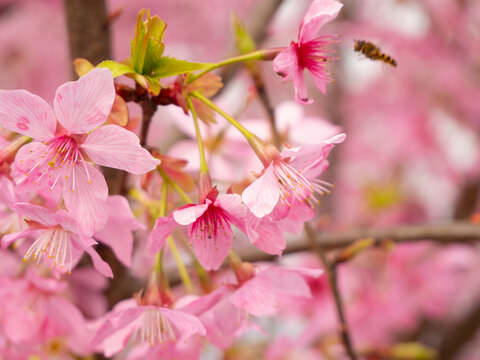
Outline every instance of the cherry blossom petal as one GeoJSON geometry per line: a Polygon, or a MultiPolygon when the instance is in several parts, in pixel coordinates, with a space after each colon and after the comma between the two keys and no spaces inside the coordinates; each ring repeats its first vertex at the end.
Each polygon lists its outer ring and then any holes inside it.
{"type": "Polygon", "coordinates": [[[70,335],[67,340],[69,346],[76,354],[87,355],[92,350],[89,348],[92,334],[87,331],[86,321],[80,310],[73,304],[66,299],[58,296],[53,296],[48,299],[47,306],[48,319],[49,325],[59,329],[69,329],[70,335]]]}
{"type": "Polygon", "coordinates": [[[293,77],[295,96],[296,100],[301,104],[309,104],[313,103],[313,99],[308,99],[307,94],[307,90],[304,79],[303,71],[300,67],[294,72],[293,77]]]}
{"type": "Polygon", "coordinates": [[[77,220],[71,216],[71,214],[64,210],[57,210],[55,213],[55,219],[57,224],[59,224],[65,229],[71,232],[77,234],[81,232],[79,228],[79,224],[77,220]]]}
{"type": "Polygon", "coordinates": [[[106,125],[98,128],[89,135],[81,147],[95,163],[104,166],[120,169],[135,174],[143,174],[153,169],[160,164],[159,160],[154,158],[148,151],[140,146],[139,139],[133,132],[116,125],[106,125]]]}
{"type": "Polygon", "coordinates": [[[192,205],[188,205],[180,209],[173,212],[173,217],[178,224],[183,225],[188,225],[194,222],[207,210],[211,203],[211,200],[207,199],[204,204],[192,205]]]}
{"type": "Polygon", "coordinates": [[[6,128],[12,131],[26,135],[40,141],[46,141],[54,136],[56,127],[56,120],[55,115],[49,105],[43,99],[24,90],[0,90],[0,123],[6,128]]]}
{"type": "Polygon", "coordinates": [[[26,238],[37,231],[29,228],[28,229],[22,230],[22,231],[9,234],[3,236],[1,240],[1,244],[4,249],[6,248],[15,241],[22,238],[26,238]]]}
{"type": "Polygon", "coordinates": [[[59,121],[70,134],[82,134],[92,130],[105,122],[111,110],[115,97],[115,92],[112,73],[107,69],[96,68],[92,70],[78,80],[65,83],[57,89],[54,101],[54,107],[55,113],[59,121]]]}
{"type": "Polygon", "coordinates": [[[314,0],[311,4],[300,25],[299,34],[299,43],[301,44],[313,40],[317,35],[318,30],[327,23],[336,18],[343,5],[343,4],[335,0],[314,0]]]}
{"type": "Polygon", "coordinates": [[[206,331],[204,327],[198,318],[188,313],[183,312],[178,310],[174,310],[166,308],[158,308],[159,311],[168,319],[175,330],[176,336],[177,336],[176,341],[179,342],[186,339],[196,333],[198,333],[201,335],[205,335],[206,331]]]}
{"type": "Polygon", "coordinates": [[[84,248],[85,252],[89,254],[92,260],[93,265],[96,270],[103,275],[110,278],[114,278],[113,273],[108,263],[104,261],[96,251],[90,246],[84,248]]]}
{"type": "MultiPolygon", "coordinates": [[[[322,163],[324,161],[325,161],[329,153],[334,146],[335,145],[343,142],[346,137],[346,135],[342,133],[334,136],[330,138],[319,144],[311,145],[307,145],[302,147],[296,148],[295,154],[290,164],[293,167],[298,171],[303,172],[322,163]]],[[[286,151],[281,153],[282,158],[287,155],[293,156],[292,149],[286,151]]]]}
{"type": "Polygon", "coordinates": [[[242,194],[242,199],[243,201],[254,215],[258,217],[262,217],[272,212],[280,196],[280,190],[273,170],[273,166],[271,165],[266,169],[265,173],[256,180],[245,189],[242,194]]]}
{"type": "Polygon", "coordinates": [[[274,314],[277,311],[279,303],[273,288],[272,281],[267,277],[258,275],[247,282],[241,287],[230,297],[230,301],[238,307],[245,309],[250,314],[258,316],[262,316],[274,314]]]}
{"type": "Polygon", "coordinates": [[[190,231],[190,238],[193,244],[194,249],[200,263],[206,270],[215,270],[219,269],[232,247],[232,231],[230,227],[223,222],[223,228],[218,228],[213,234],[209,235],[206,230],[199,227],[192,227],[193,230],[190,231]]]}
{"type": "Polygon", "coordinates": [[[232,223],[244,232],[245,224],[246,208],[242,201],[241,195],[236,194],[228,194],[224,195],[221,195],[217,198],[214,205],[221,208],[227,213],[225,214],[232,223]]]}
{"type": "Polygon", "coordinates": [[[246,217],[246,233],[251,243],[253,243],[256,247],[265,252],[272,255],[281,255],[286,246],[286,242],[282,232],[278,226],[268,217],[258,218],[249,211],[246,217]]]}
{"type": "Polygon", "coordinates": [[[311,291],[305,279],[305,276],[314,277],[318,277],[324,273],[321,269],[293,268],[285,268],[274,266],[261,272],[262,277],[266,277],[270,280],[275,292],[279,298],[290,296],[310,298],[311,296],[311,291]]]}
{"type": "Polygon", "coordinates": [[[100,171],[89,164],[85,163],[86,169],[80,164],[75,165],[72,173],[64,183],[63,194],[66,206],[68,210],[78,221],[85,235],[91,236],[94,232],[102,229],[105,225],[107,221],[108,211],[107,203],[108,189],[105,179],[100,171]]]}
{"type": "Polygon", "coordinates": [[[56,218],[54,213],[45,208],[41,206],[34,205],[29,203],[18,203],[11,207],[14,211],[24,216],[29,220],[33,220],[47,226],[52,226],[57,224],[56,218]]]}
{"type": "Polygon", "coordinates": [[[138,320],[145,310],[145,307],[131,307],[133,308],[126,309],[108,319],[99,329],[93,341],[93,344],[99,344],[103,342],[102,346],[105,356],[109,357],[121,351],[125,346],[126,341],[137,325],[138,320]]]}
{"type": "Polygon", "coordinates": [[[131,211],[130,207],[126,198],[118,195],[116,196],[109,196],[107,201],[109,210],[109,215],[107,223],[105,227],[94,235],[95,238],[105,244],[111,247],[115,255],[122,263],[128,267],[131,265],[132,260],[133,244],[134,240],[132,230],[144,228],[144,225],[135,218],[131,211]]]}
{"type": "Polygon", "coordinates": [[[292,78],[299,67],[298,64],[298,56],[296,46],[296,44],[292,42],[290,46],[289,46],[278,54],[273,61],[273,68],[275,72],[281,76],[285,80],[292,78]]]}
{"type": "Polygon", "coordinates": [[[148,252],[151,256],[155,255],[159,251],[160,251],[164,244],[167,238],[179,224],[173,219],[173,215],[172,215],[168,217],[159,217],[156,222],[154,227],[150,235],[148,248],[148,252]]]}
{"type": "Polygon", "coordinates": [[[324,94],[326,93],[326,88],[328,81],[329,83],[329,78],[325,72],[325,68],[324,66],[320,66],[316,68],[309,67],[308,70],[311,72],[313,79],[315,85],[320,92],[324,94]]]}

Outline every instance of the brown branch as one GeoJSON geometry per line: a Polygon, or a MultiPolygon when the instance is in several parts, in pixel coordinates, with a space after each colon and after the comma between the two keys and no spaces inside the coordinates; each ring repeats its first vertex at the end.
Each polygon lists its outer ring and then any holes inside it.
{"type": "MultiPolygon", "coordinates": [[[[73,60],[79,57],[85,58],[94,64],[96,64],[111,57],[110,50],[110,34],[106,3],[104,0],[64,0],[64,5],[69,42],[70,58],[73,60]]],[[[72,71],[75,78],[75,73],[72,66],[72,71]]]]}
{"type": "MultiPolygon", "coordinates": [[[[480,225],[466,222],[455,222],[451,223],[430,224],[410,225],[401,225],[392,227],[364,229],[356,229],[339,232],[316,234],[316,241],[326,250],[332,250],[342,248],[348,246],[358,239],[371,238],[378,240],[390,240],[397,243],[427,240],[435,241],[443,244],[457,242],[470,242],[480,239],[480,225]]],[[[239,253],[244,261],[263,261],[275,259],[275,257],[255,249],[239,253]]],[[[282,254],[286,254],[310,250],[311,246],[307,240],[303,239],[289,244],[282,254]]]]}

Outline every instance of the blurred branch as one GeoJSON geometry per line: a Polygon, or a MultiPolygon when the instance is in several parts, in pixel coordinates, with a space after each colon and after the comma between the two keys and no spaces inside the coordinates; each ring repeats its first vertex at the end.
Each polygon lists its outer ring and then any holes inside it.
{"type": "Polygon", "coordinates": [[[110,50],[110,32],[106,4],[104,0],[64,0],[64,5],[69,42],[70,56],[72,61],[79,57],[85,58],[94,64],[96,64],[111,57],[110,50]]]}
{"type": "MultiPolygon", "coordinates": [[[[261,44],[267,35],[267,28],[276,12],[284,0],[263,0],[257,2],[250,12],[249,17],[246,19],[245,24],[247,30],[257,44],[261,44]]],[[[222,80],[225,85],[233,78],[240,67],[240,65],[225,67],[219,75],[222,77],[222,80]]],[[[238,53],[235,51],[230,52],[231,56],[226,56],[227,58],[233,56],[238,53]]],[[[221,91],[226,87],[224,86],[220,91],[221,91]]]]}
{"type": "Polygon", "coordinates": [[[312,229],[308,223],[305,223],[305,232],[311,246],[319,256],[327,274],[329,282],[332,292],[340,325],[340,334],[346,350],[351,360],[356,360],[357,358],[351,339],[349,329],[343,309],[343,303],[340,292],[338,287],[336,265],[328,260],[325,250],[319,241],[318,242],[312,229]]]}
{"type": "Polygon", "coordinates": [[[474,178],[476,179],[467,180],[463,185],[458,198],[457,203],[455,207],[454,218],[457,220],[468,218],[475,210],[477,202],[478,197],[480,192],[480,178],[474,178]]]}
{"type": "MultiPolygon", "coordinates": [[[[451,222],[453,223],[436,224],[404,225],[382,228],[356,229],[339,232],[316,234],[316,241],[320,246],[326,250],[332,250],[342,248],[350,245],[358,239],[372,238],[376,240],[389,240],[398,243],[428,240],[435,241],[440,243],[471,242],[480,239],[480,225],[466,222],[451,222]]],[[[275,257],[255,249],[251,250],[238,253],[244,261],[263,261],[275,259],[275,257]]],[[[311,246],[305,238],[298,241],[290,243],[282,254],[286,254],[310,250],[311,246]]]]}
{"type": "Polygon", "coordinates": [[[438,349],[439,355],[438,360],[448,360],[453,359],[466,344],[473,338],[480,326],[480,302],[477,301],[477,305],[466,314],[463,319],[449,330],[445,335],[439,345],[438,349]]]}

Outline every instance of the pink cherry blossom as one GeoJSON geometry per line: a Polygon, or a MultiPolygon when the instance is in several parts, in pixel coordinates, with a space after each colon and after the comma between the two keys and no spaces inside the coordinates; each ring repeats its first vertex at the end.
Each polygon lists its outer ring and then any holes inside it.
{"type": "Polygon", "coordinates": [[[307,98],[307,94],[306,87],[303,76],[303,70],[306,69],[311,72],[315,84],[319,90],[325,93],[326,89],[326,83],[332,80],[326,70],[326,66],[325,62],[333,57],[329,55],[328,47],[335,42],[334,36],[328,35],[316,37],[316,34],[321,27],[330,21],[336,18],[343,4],[335,0],[314,0],[310,6],[300,25],[298,37],[298,42],[292,41],[290,45],[276,56],[273,62],[274,70],[286,80],[293,78],[296,100],[301,103],[306,104],[314,102],[307,98]]]}
{"type": "Polygon", "coordinates": [[[156,296],[151,297],[147,296],[147,299],[155,299],[153,304],[143,298],[136,301],[132,299],[119,302],[98,328],[94,341],[107,357],[122,351],[129,342],[137,342],[141,345],[145,344],[161,346],[167,353],[175,353],[175,348],[177,344],[183,343],[193,335],[205,335],[206,331],[198,316],[207,311],[218,302],[222,294],[219,290],[202,297],[194,296],[179,298],[174,309],[167,306],[156,296]]]}
{"type": "Polygon", "coordinates": [[[93,237],[102,243],[111,247],[116,256],[125,266],[130,267],[132,260],[133,244],[134,240],[132,230],[142,229],[146,228],[141,222],[136,219],[131,210],[126,198],[122,196],[117,195],[115,196],[109,196],[107,201],[108,207],[108,218],[107,223],[103,229],[95,233],[93,237]]]}
{"type": "Polygon", "coordinates": [[[23,278],[10,279],[6,278],[0,278],[0,335],[2,340],[6,340],[5,349],[1,348],[1,354],[13,359],[26,359],[36,353],[42,358],[66,358],[66,353],[82,355],[87,355],[91,350],[90,344],[92,335],[87,331],[86,322],[80,310],[63,296],[66,284],[53,278],[42,278],[33,269],[29,269],[23,278]],[[48,343],[57,343],[57,352],[49,350],[48,343]],[[22,353],[22,356],[15,357],[6,355],[9,351],[22,353]]]}
{"type": "Polygon", "coordinates": [[[275,314],[279,310],[282,303],[289,300],[311,297],[311,292],[306,280],[311,277],[316,278],[322,275],[323,271],[319,269],[293,268],[275,266],[267,267],[263,266],[255,268],[250,278],[241,283],[229,283],[215,290],[223,296],[210,310],[199,316],[207,331],[207,339],[220,348],[228,348],[234,340],[248,330],[263,331],[260,327],[249,321],[250,315],[257,316],[267,316],[275,314]]]}
{"type": "Polygon", "coordinates": [[[326,158],[334,145],[344,141],[346,134],[340,134],[330,138],[319,144],[287,149],[280,153],[274,148],[270,148],[268,156],[271,160],[260,176],[242,192],[242,198],[244,202],[255,216],[262,217],[271,213],[280,200],[281,204],[291,206],[297,201],[305,201],[311,198],[316,201],[315,193],[323,194],[327,189],[328,184],[315,178],[329,166],[326,158]]]}
{"type": "Polygon", "coordinates": [[[35,141],[22,147],[17,153],[16,160],[17,169],[21,175],[17,177],[18,190],[27,191],[36,187],[54,189],[58,184],[62,189],[66,207],[78,220],[87,236],[99,230],[105,225],[107,218],[107,203],[108,189],[104,178],[100,171],[91,165],[89,159],[99,165],[117,168],[136,174],[142,174],[155,168],[160,163],[144,149],[140,147],[138,139],[135,134],[116,125],[101,126],[106,120],[114,101],[115,95],[112,73],[106,69],[94,69],[77,81],[65,83],[57,89],[53,111],[44,100],[24,90],[0,91],[0,121],[5,128],[32,137],[35,141]]]}
{"type": "Polygon", "coordinates": [[[97,243],[91,238],[83,234],[76,219],[64,210],[59,210],[54,213],[40,206],[34,205],[27,203],[19,203],[12,206],[13,210],[22,215],[28,219],[30,227],[22,231],[4,236],[1,241],[4,248],[17,240],[27,237],[34,237],[35,239],[33,243],[26,252],[24,257],[24,261],[35,260],[38,265],[43,258],[47,258],[53,268],[61,272],[71,272],[80,259],[81,255],[85,252],[89,254],[92,260],[94,266],[103,276],[113,277],[112,271],[107,263],[103,261],[93,247],[97,243]]]}
{"type": "Polygon", "coordinates": [[[246,210],[239,195],[235,194],[218,195],[218,191],[215,187],[206,197],[203,203],[197,204],[190,204],[173,212],[171,216],[158,218],[150,237],[149,252],[155,254],[164,244],[166,239],[176,227],[180,225],[188,227],[189,236],[199,261],[206,270],[215,270],[219,268],[232,247],[232,230],[231,226],[234,225],[241,229],[244,229],[245,213],[246,210]]]}
{"type": "Polygon", "coordinates": [[[289,298],[302,297],[311,297],[311,291],[304,277],[310,277],[317,278],[323,274],[323,270],[319,269],[299,268],[291,268],[276,266],[272,266],[267,268],[261,269],[257,268],[257,272],[255,276],[241,285],[230,298],[230,301],[238,307],[245,309],[248,313],[257,316],[273,315],[279,308],[279,304],[283,301],[289,298]]]}

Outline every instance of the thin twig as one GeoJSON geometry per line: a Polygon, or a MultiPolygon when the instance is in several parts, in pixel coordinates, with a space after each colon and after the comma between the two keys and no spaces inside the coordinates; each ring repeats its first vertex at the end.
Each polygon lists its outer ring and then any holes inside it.
{"type": "MultiPolygon", "coordinates": [[[[283,1],[284,0],[264,0],[256,3],[256,4],[252,9],[245,23],[248,32],[257,44],[261,44],[267,35],[267,29],[270,22],[283,1]]],[[[224,86],[217,95],[226,87],[225,85],[234,77],[240,67],[238,66],[232,66],[224,67],[220,73],[224,86]]],[[[236,53],[232,50],[227,58],[232,56],[236,53]]]]}
{"type": "Polygon", "coordinates": [[[335,305],[340,324],[340,334],[346,350],[351,360],[356,360],[357,356],[352,343],[348,326],[344,312],[342,299],[338,287],[336,266],[329,261],[327,257],[324,249],[317,240],[315,234],[307,222],[305,225],[305,232],[309,241],[311,246],[319,256],[325,268],[334,299],[335,305]]]}
{"type": "Polygon", "coordinates": [[[247,68],[251,76],[259,98],[260,102],[264,108],[268,118],[273,138],[273,142],[275,146],[280,148],[282,144],[282,140],[277,128],[276,123],[274,109],[271,102],[270,98],[266,89],[262,74],[258,66],[258,62],[247,68]]]}

